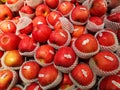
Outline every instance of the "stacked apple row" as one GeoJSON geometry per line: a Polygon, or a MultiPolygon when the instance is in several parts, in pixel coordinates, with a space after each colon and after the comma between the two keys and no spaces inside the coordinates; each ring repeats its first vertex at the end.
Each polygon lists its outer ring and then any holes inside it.
{"type": "Polygon", "coordinates": [[[5,1],[1,0],[0,9],[0,90],[97,90],[119,90],[120,88],[120,34],[120,1],[118,0],[71,0],[7,0],[5,1]]]}

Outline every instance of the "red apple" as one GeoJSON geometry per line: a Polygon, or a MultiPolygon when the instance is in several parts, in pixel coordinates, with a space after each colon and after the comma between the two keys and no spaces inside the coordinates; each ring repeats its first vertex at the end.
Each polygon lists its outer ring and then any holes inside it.
{"type": "Polygon", "coordinates": [[[19,69],[19,67],[23,64],[24,60],[23,56],[21,55],[20,54],[18,50],[13,50],[5,52],[1,60],[3,68],[4,67],[8,67],[14,69],[19,69]]]}
{"type": "Polygon", "coordinates": [[[83,90],[87,90],[91,88],[95,85],[96,79],[96,77],[92,70],[89,66],[90,65],[88,65],[84,63],[81,63],[79,64],[72,70],[70,74],[69,73],[70,78],[74,84],[78,86],[79,88],[83,90]]]}
{"type": "Polygon", "coordinates": [[[80,35],[73,43],[72,46],[76,54],[81,58],[88,58],[96,54],[99,50],[99,45],[95,37],[91,34],[84,34],[80,35]]]}
{"type": "Polygon", "coordinates": [[[5,20],[1,22],[0,25],[0,30],[4,33],[15,33],[17,28],[16,27],[15,23],[9,20],[5,20]]]}
{"type": "Polygon", "coordinates": [[[28,83],[36,81],[37,79],[38,74],[40,69],[40,65],[36,62],[33,60],[25,62],[24,62],[21,67],[19,71],[19,74],[21,79],[24,83],[28,83]]]}
{"type": "Polygon", "coordinates": [[[33,27],[34,27],[41,24],[46,24],[47,26],[47,22],[45,17],[41,15],[42,16],[37,16],[33,18],[32,23],[33,23],[33,27]]]}
{"type": "Polygon", "coordinates": [[[37,6],[35,10],[35,15],[38,16],[42,16],[46,17],[50,12],[50,11],[49,7],[45,4],[41,4],[37,6]]]}
{"type": "Polygon", "coordinates": [[[0,39],[0,44],[1,48],[7,51],[9,50],[13,50],[18,49],[18,46],[21,39],[16,35],[13,33],[3,33],[3,34],[0,39]]]}
{"type": "Polygon", "coordinates": [[[50,89],[55,87],[60,83],[62,79],[61,72],[59,72],[53,65],[49,65],[47,66],[46,66],[40,69],[38,76],[39,83],[42,89],[50,89]]]}
{"type": "Polygon", "coordinates": [[[77,38],[81,35],[86,33],[87,32],[85,26],[81,25],[74,25],[74,30],[72,34],[72,37],[77,38]]]}
{"type": "Polygon", "coordinates": [[[51,64],[53,61],[54,56],[55,52],[55,49],[51,46],[47,44],[43,45],[41,45],[41,46],[37,48],[35,55],[35,60],[42,66],[51,64]]]}
{"type": "Polygon", "coordinates": [[[58,29],[60,30],[54,30],[50,35],[49,39],[48,40],[48,44],[52,46],[57,49],[61,47],[69,45],[71,39],[70,34],[70,33],[62,29],[58,29]]]}
{"type": "Polygon", "coordinates": [[[56,53],[54,57],[54,64],[56,68],[62,72],[67,73],[69,72],[76,66],[77,62],[77,57],[75,53],[71,47],[63,47],[59,49],[56,53]]]}
{"type": "Polygon", "coordinates": [[[20,52],[28,52],[32,51],[36,48],[37,44],[34,40],[34,39],[28,36],[24,38],[19,42],[18,49],[20,52]]]}
{"type": "Polygon", "coordinates": [[[75,89],[75,85],[73,83],[70,79],[68,74],[63,74],[63,78],[61,83],[59,85],[59,89],[63,90],[67,89],[71,90],[75,89]]]}
{"type": "Polygon", "coordinates": [[[42,90],[40,87],[39,83],[35,82],[31,83],[25,86],[25,90],[42,90]]]}
{"type": "Polygon", "coordinates": [[[46,0],[44,1],[47,6],[52,9],[53,9],[57,8],[58,4],[59,4],[60,0],[46,0]]]}
{"type": "Polygon", "coordinates": [[[120,13],[119,12],[117,13],[113,13],[107,16],[107,19],[111,20],[109,21],[120,23],[120,13]]]}
{"type": "Polygon", "coordinates": [[[3,90],[11,90],[12,87],[16,84],[17,80],[17,75],[15,71],[7,69],[1,69],[0,72],[0,89],[3,90]]]}
{"type": "Polygon", "coordinates": [[[59,18],[63,16],[62,15],[59,11],[53,11],[49,13],[46,18],[48,25],[50,25],[51,29],[57,22],[58,20],[59,22],[59,18]]]}
{"type": "Polygon", "coordinates": [[[120,89],[119,84],[120,86],[120,76],[116,75],[109,75],[111,76],[107,76],[100,79],[99,82],[98,89],[101,90],[119,90],[120,89]]]}
{"type": "Polygon", "coordinates": [[[117,56],[113,53],[110,51],[102,51],[98,53],[90,59],[89,64],[90,66],[96,74],[102,76],[114,74],[118,72],[119,70],[120,63],[119,62],[118,56],[117,56]]]}
{"type": "Polygon", "coordinates": [[[72,2],[64,1],[62,2],[58,5],[57,10],[61,12],[64,16],[68,16],[74,7],[74,4],[72,2]]]}
{"type": "Polygon", "coordinates": [[[107,5],[105,0],[93,0],[92,7],[90,9],[90,13],[92,16],[96,16],[101,17],[105,14],[106,14],[107,10],[107,5]]]}
{"type": "Polygon", "coordinates": [[[88,19],[90,14],[88,8],[85,6],[81,5],[77,5],[72,11],[70,15],[70,19],[73,24],[77,25],[81,25],[85,24],[88,19]]]}
{"type": "Polygon", "coordinates": [[[9,7],[3,4],[0,4],[0,21],[5,20],[9,20],[13,18],[13,14],[9,7]]]}
{"type": "Polygon", "coordinates": [[[32,32],[32,37],[37,41],[42,43],[46,42],[49,38],[50,34],[51,34],[52,30],[51,28],[44,24],[39,24],[41,25],[37,25],[36,28],[35,26],[32,32]]]}
{"type": "Polygon", "coordinates": [[[54,30],[57,30],[62,29],[62,25],[61,21],[57,21],[54,26],[54,30]]]}

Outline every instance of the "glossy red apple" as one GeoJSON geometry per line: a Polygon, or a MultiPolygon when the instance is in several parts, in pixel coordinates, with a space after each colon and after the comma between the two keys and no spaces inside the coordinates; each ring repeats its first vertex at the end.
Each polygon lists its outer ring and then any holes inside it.
{"type": "Polygon", "coordinates": [[[3,4],[0,4],[0,21],[5,20],[9,20],[13,18],[13,14],[9,7],[3,4]]]}
{"type": "Polygon", "coordinates": [[[118,47],[118,41],[117,36],[114,32],[107,30],[102,30],[98,32],[95,34],[95,36],[99,43],[101,48],[101,50],[107,50],[116,51],[118,47]]]}
{"type": "Polygon", "coordinates": [[[55,53],[55,49],[51,46],[47,44],[43,45],[40,45],[42,46],[38,47],[35,53],[35,59],[41,66],[45,66],[50,64],[54,61],[53,60],[55,53]]]}
{"type": "Polygon", "coordinates": [[[59,4],[60,0],[46,0],[44,1],[47,6],[52,9],[56,9],[59,4]]]}
{"type": "Polygon", "coordinates": [[[9,50],[13,50],[18,49],[18,46],[21,39],[16,35],[13,33],[3,33],[3,34],[0,39],[0,44],[1,48],[7,51],[9,50]]]}
{"type": "Polygon", "coordinates": [[[17,28],[16,27],[15,23],[9,20],[5,20],[1,22],[0,25],[0,30],[4,33],[15,33],[17,28]]]}
{"type": "Polygon", "coordinates": [[[109,75],[111,76],[107,76],[100,79],[99,82],[98,89],[101,90],[119,90],[120,89],[119,84],[120,86],[120,76],[116,75],[109,75]]]}
{"type": "Polygon", "coordinates": [[[78,63],[76,54],[75,53],[71,47],[63,47],[59,49],[56,53],[54,57],[54,64],[56,68],[62,72],[67,73],[69,73],[77,64],[78,63]]]}
{"type": "Polygon", "coordinates": [[[41,24],[46,24],[47,26],[47,22],[45,17],[43,16],[37,16],[32,19],[33,27],[34,27],[41,24]]]}
{"type": "Polygon", "coordinates": [[[19,43],[18,50],[21,52],[30,52],[34,50],[36,48],[37,44],[34,40],[34,39],[28,36],[28,37],[23,38],[19,43]]]}
{"type": "Polygon", "coordinates": [[[74,7],[74,4],[72,2],[64,1],[62,2],[58,5],[57,10],[61,12],[64,16],[68,16],[74,7]]]}
{"type": "Polygon", "coordinates": [[[48,40],[50,35],[52,31],[52,29],[46,25],[44,24],[39,24],[41,25],[37,25],[37,26],[33,28],[32,35],[33,39],[34,39],[39,42],[43,43],[47,41],[48,40]]]}
{"type": "Polygon", "coordinates": [[[87,7],[82,5],[77,5],[72,11],[70,15],[70,20],[73,24],[78,25],[84,25],[87,21],[89,17],[90,13],[87,7]]]}
{"type": "Polygon", "coordinates": [[[31,83],[27,85],[26,85],[24,89],[27,90],[42,90],[40,87],[39,83],[38,82],[35,82],[31,83]]]}
{"type": "Polygon", "coordinates": [[[55,65],[47,65],[49,66],[42,67],[39,72],[38,77],[39,83],[42,89],[50,89],[55,87],[60,83],[62,79],[62,75],[60,71],[57,70],[54,66],[55,65]]]}
{"type": "Polygon", "coordinates": [[[81,58],[88,58],[96,54],[97,52],[98,54],[99,49],[99,45],[96,38],[91,34],[87,33],[89,34],[83,34],[81,35],[73,42],[72,47],[77,55],[81,58]]]}
{"type": "Polygon", "coordinates": [[[113,53],[110,51],[102,51],[98,53],[90,59],[89,64],[92,69],[96,74],[100,76],[111,75],[117,73],[119,71],[119,67],[120,65],[118,56],[113,53]]]}
{"type": "Polygon", "coordinates": [[[105,13],[106,15],[107,9],[107,5],[105,0],[93,0],[92,7],[90,8],[90,12],[91,16],[95,16],[102,17],[105,13]]]}
{"type": "Polygon", "coordinates": [[[58,29],[60,30],[54,30],[50,35],[50,36],[48,40],[48,44],[57,49],[64,46],[68,46],[70,42],[71,38],[70,33],[62,29],[58,29]]]}
{"type": "Polygon", "coordinates": [[[19,69],[22,64],[23,64],[24,60],[23,56],[21,55],[20,54],[18,50],[13,50],[5,52],[1,60],[2,66],[4,67],[8,67],[12,69],[19,69]]]}
{"type": "Polygon", "coordinates": [[[45,4],[41,4],[37,6],[35,10],[35,15],[38,16],[42,16],[46,17],[50,12],[50,8],[45,4]]]}
{"type": "Polygon", "coordinates": [[[63,74],[63,78],[61,83],[59,85],[59,89],[63,90],[67,89],[71,90],[75,89],[75,85],[73,83],[70,79],[68,74],[63,74]]]}
{"type": "Polygon", "coordinates": [[[21,79],[24,83],[28,83],[32,82],[37,81],[37,77],[40,69],[40,65],[36,62],[33,60],[25,62],[24,62],[21,67],[19,71],[19,74],[21,79]]]}
{"type": "Polygon", "coordinates": [[[48,24],[48,26],[49,24],[52,29],[53,27],[57,22],[58,20],[59,22],[59,18],[63,16],[62,15],[59,11],[53,11],[49,13],[46,18],[48,24]]]}
{"type": "Polygon", "coordinates": [[[7,69],[1,69],[0,72],[0,89],[3,90],[11,90],[12,86],[13,88],[14,86],[17,82],[17,75],[15,71],[7,69]]]}
{"type": "Polygon", "coordinates": [[[94,86],[96,82],[96,76],[93,72],[91,68],[89,67],[90,66],[84,63],[81,63],[79,64],[71,71],[69,75],[71,80],[72,80],[73,83],[81,89],[83,90],[87,90],[94,86]]]}

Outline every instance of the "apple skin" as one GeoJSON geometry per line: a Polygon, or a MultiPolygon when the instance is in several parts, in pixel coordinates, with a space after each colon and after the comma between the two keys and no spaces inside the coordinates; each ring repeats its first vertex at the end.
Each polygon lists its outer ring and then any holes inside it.
{"type": "Polygon", "coordinates": [[[99,17],[95,16],[91,16],[89,19],[89,21],[90,21],[95,24],[98,25],[102,25],[103,23],[103,19],[99,17]]]}
{"type": "Polygon", "coordinates": [[[17,50],[18,48],[19,43],[21,39],[16,35],[13,33],[3,33],[3,34],[0,39],[0,45],[3,49],[7,51],[10,50],[17,50]]]}
{"type": "Polygon", "coordinates": [[[23,90],[23,86],[22,86],[18,84],[17,84],[10,90],[23,90]]]}
{"type": "Polygon", "coordinates": [[[17,28],[16,27],[15,23],[11,22],[13,21],[7,20],[3,20],[5,21],[1,22],[0,26],[0,30],[4,33],[15,33],[17,28]]]}
{"type": "Polygon", "coordinates": [[[95,38],[92,34],[83,34],[81,35],[76,39],[75,44],[76,48],[80,51],[86,53],[94,52],[97,51],[97,50],[99,46],[96,39],[95,38]]]}
{"type": "Polygon", "coordinates": [[[37,87],[37,90],[42,90],[37,82],[32,82],[34,83],[30,83],[30,84],[26,86],[25,90],[35,90],[37,87]]]}
{"type": "Polygon", "coordinates": [[[70,17],[71,15],[71,21],[80,22],[82,24],[83,22],[83,24],[88,20],[90,13],[86,6],[80,5],[76,5],[76,6],[72,11],[70,17]]]}
{"type": "Polygon", "coordinates": [[[41,25],[37,25],[37,26],[33,28],[32,35],[33,39],[34,39],[39,42],[43,43],[47,41],[48,40],[50,35],[52,31],[52,29],[46,25],[44,24],[39,24],[41,25]]]}
{"type": "Polygon", "coordinates": [[[74,64],[72,63],[74,63],[76,59],[76,55],[72,48],[70,47],[63,47],[59,49],[56,53],[54,57],[54,63],[56,66],[69,67],[72,65],[74,64]],[[70,58],[68,57],[67,59],[67,56],[70,56],[70,58]],[[65,55],[66,55],[66,56],[65,57],[65,55]],[[67,62],[67,63],[66,64],[66,62],[67,62]]]}
{"type": "MultiPolygon", "coordinates": [[[[94,78],[94,75],[92,69],[91,69],[88,64],[82,63],[79,64],[71,71],[71,76],[77,83],[83,86],[88,86],[93,81],[94,78]],[[85,70],[86,74],[84,73],[85,70]],[[87,74],[87,75],[86,75],[87,74]]],[[[72,80],[72,79],[71,80],[72,80]]],[[[84,90],[84,89],[83,90],[84,90]]]]}
{"type": "Polygon", "coordinates": [[[29,7],[31,6],[25,5],[21,7],[19,11],[20,11],[27,14],[33,14],[34,12],[33,8],[29,7]]]}
{"type": "Polygon", "coordinates": [[[6,70],[1,70],[0,73],[0,89],[2,90],[6,90],[8,87],[10,83],[13,79],[13,74],[10,70],[4,69],[6,70]],[[4,77],[4,75],[5,75],[5,76],[4,77]]]}
{"type": "Polygon", "coordinates": [[[4,64],[8,67],[19,67],[23,64],[24,60],[24,59],[20,54],[18,50],[10,50],[12,51],[7,51],[5,55],[4,54],[4,59],[3,60],[4,64]]]}
{"type": "Polygon", "coordinates": [[[24,38],[19,42],[18,49],[20,52],[28,52],[33,51],[36,47],[37,44],[34,39],[28,36],[24,38]]]}
{"type": "Polygon", "coordinates": [[[49,39],[48,39],[50,43],[55,44],[59,46],[61,46],[65,44],[68,39],[68,36],[67,32],[62,29],[57,29],[59,30],[54,30],[50,35],[49,39]],[[63,37],[61,34],[61,33],[64,35],[63,37]]]}
{"type": "Polygon", "coordinates": [[[51,27],[55,25],[58,20],[59,22],[59,18],[63,16],[62,15],[59,11],[51,11],[47,16],[46,18],[48,25],[52,26],[51,27]]]}
{"type": "Polygon", "coordinates": [[[33,61],[27,61],[29,62],[24,62],[21,67],[21,73],[25,79],[29,80],[36,79],[38,75],[40,68],[40,66],[37,62],[33,61]]]}
{"type": "Polygon", "coordinates": [[[46,17],[50,12],[50,11],[49,7],[45,4],[41,4],[37,6],[35,10],[35,15],[38,16],[42,16],[46,17]]]}
{"type": "Polygon", "coordinates": [[[41,46],[37,48],[35,58],[36,56],[37,61],[39,62],[39,61],[46,64],[48,63],[52,63],[54,57],[55,49],[51,46],[47,44],[43,45],[41,45],[41,46]]]}
{"type": "Polygon", "coordinates": [[[59,4],[60,0],[46,0],[44,1],[47,6],[52,9],[53,9],[57,8],[58,4],[59,4]]]}
{"type": "Polygon", "coordinates": [[[74,6],[74,4],[70,2],[66,1],[61,2],[58,6],[57,9],[57,10],[61,12],[62,14],[66,16],[67,15],[70,13],[74,6]]]}
{"type": "Polygon", "coordinates": [[[107,6],[104,0],[94,0],[91,8],[90,9],[90,14],[91,16],[95,16],[102,17],[107,11],[107,6]]]}
{"type": "Polygon", "coordinates": [[[98,86],[99,90],[119,90],[119,86],[117,85],[120,83],[120,77],[117,75],[110,75],[105,77],[101,79],[100,78],[99,84],[99,88],[98,86]],[[115,83],[119,83],[117,84],[115,83]]]}
{"type": "Polygon", "coordinates": [[[0,21],[5,20],[9,20],[13,18],[13,14],[10,8],[7,6],[3,4],[0,4],[0,21]]]}
{"type": "Polygon", "coordinates": [[[37,26],[38,25],[43,24],[47,25],[47,22],[45,17],[41,15],[42,16],[37,16],[33,18],[32,23],[33,23],[33,27],[37,26]]]}
{"type": "Polygon", "coordinates": [[[17,2],[19,0],[7,0],[5,1],[9,4],[13,4],[17,2]]]}
{"type": "Polygon", "coordinates": [[[104,71],[111,71],[117,69],[119,65],[119,63],[118,59],[112,52],[108,51],[102,51],[98,53],[93,57],[94,61],[98,68],[104,71]],[[104,57],[107,56],[108,56],[112,58],[114,60],[112,61],[104,57]]]}

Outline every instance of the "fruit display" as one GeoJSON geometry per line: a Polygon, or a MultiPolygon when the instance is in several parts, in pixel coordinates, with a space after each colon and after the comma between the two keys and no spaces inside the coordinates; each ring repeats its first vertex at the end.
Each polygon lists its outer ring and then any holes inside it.
{"type": "Polygon", "coordinates": [[[0,90],[120,90],[120,0],[0,0],[0,90]]]}

